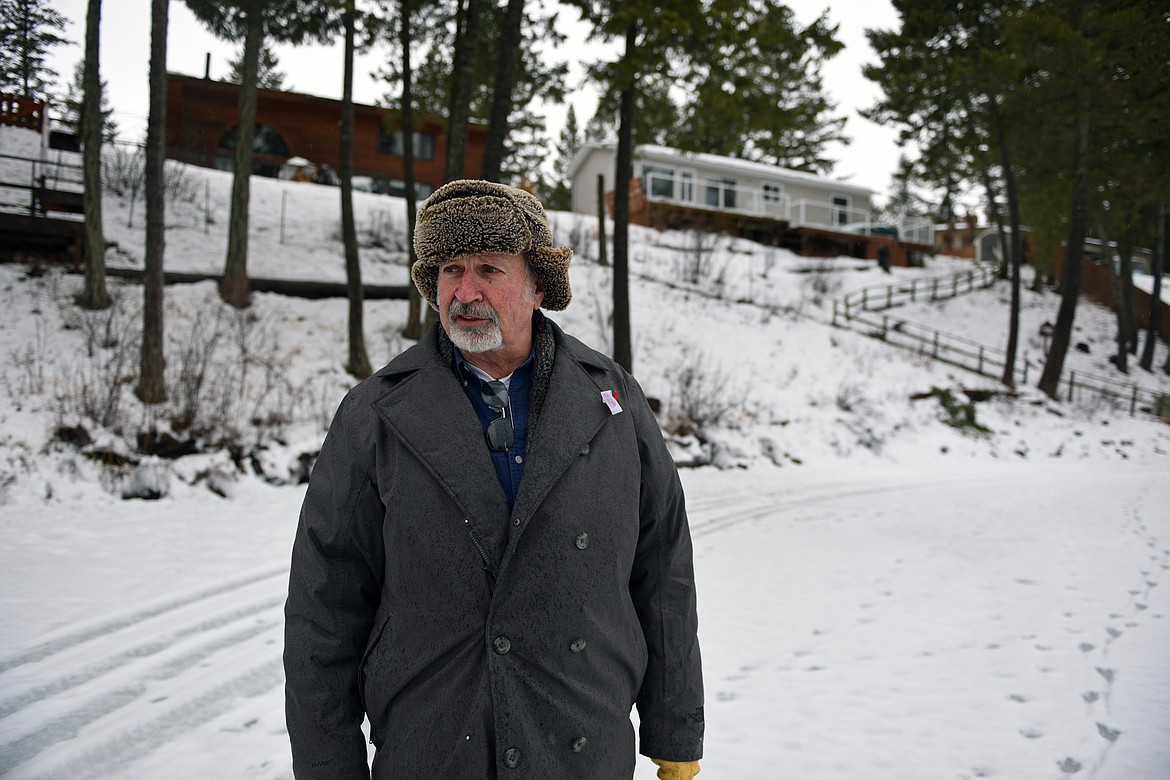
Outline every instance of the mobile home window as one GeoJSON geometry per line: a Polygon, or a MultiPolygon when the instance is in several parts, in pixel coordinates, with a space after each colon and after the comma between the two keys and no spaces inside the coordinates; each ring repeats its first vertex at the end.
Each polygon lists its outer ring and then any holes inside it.
{"type": "Polygon", "coordinates": [[[780,203],[782,199],[782,190],[781,185],[774,183],[762,183],[762,200],[766,203],[780,203]]]}
{"type": "Polygon", "coordinates": [[[846,225],[849,221],[849,216],[850,198],[843,196],[833,196],[832,200],[834,215],[834,222],[838,225],[846,225]]]}
{"type": "Polygon", "coordinates": [[[706,205],[717,208],[736,208],[736,191],[737,181],[731,178],[710,176],[706,178],[705,197],[706,205]]]}
{"type": "Polygon", "coordinates": [[[670,167],[647,164],[643,164],[642,169],[643,186],[650,197],[662,198],[674,200],[675,196],[675,169],[670,167]]]}

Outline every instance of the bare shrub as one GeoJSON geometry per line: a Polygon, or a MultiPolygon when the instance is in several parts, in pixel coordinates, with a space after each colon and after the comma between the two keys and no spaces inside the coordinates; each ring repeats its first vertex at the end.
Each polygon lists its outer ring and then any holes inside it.
{"type": "Polygon", "coordinates": [[[687,245],[681,256],[679,263],[678,275],[681,280],[690,284],[697,284],[705,279],[710,275],[712,257],[720,242],[720,235],[698,228],[692,228],[688,233],[687,245]]]}
{"type": "Polygon", "coordinates": [[[732,387],[729,374],[720,368],[712,368],[700,353],[681,366],[670,379],[671,395],[667,413],[665,427],[668,433],[681,436],[694,435],[701,439],[706,431],[725,423],[734,412],[745,409],[748,400],[746,389],[732,387]]]}
{"type": "Polygon", "coordinates": [[[843,287],[842,271],[833,260],[819,259],[813,259],[796,269],[797,273],[803,274],[802,287],[807,297],[811,298],[814,305],[820,305],[826,297],[831,297],[837,295],[843,287]]]}
{"type": "Polygon", "coordinates": [[[281,355],[278,334],[270,321],[262,320],[249,310],[240,311],[211,300],[197,308],[185,338],[178,344],[178,354],[169,381],[170,408],[168,418],[173,430],[204,441],[208,445],[246,449],[277,433],[293,419],[304,398],[287,377],[288,357],[281,355]]]}
{"type": "Polygon", "coordinates": [[[45,365],[50,346],[50,339],[39,317],[35,323],[35,331],[32,340],[23,346],[9,350],[9,363],[16,371],[16,379],[11,379],[5,370],[4,379],[10,397],[17,401],[30,395],[43,395],[46,386],[45,373],[45,365]]]}
{"type": "Polygon", "coordinates": [[[186,203],[197,204],[199,200],[199,181],[192,177],[186,165],[173,161],[166,161],[164,168],[164,198],[169,203],[186,203]]]}
{"type": "Polygon", "coordinates": [[[67,327],[72,327],[81,331],[86,349],[85,355],[74,363],[65,373],[56,394],[58,420],[88,420],[105,429],[121,432],[125,425],[123,407],[124,393],[135,377],[135,360],[141,332],[139,318],[135,312],[127,312],[119,300],[105,311],[88,311],[70,307],[64,310],[67,327]]]}
{"type": "Polygon", "coordinates": [[[144,181],[144,156],[142,150],[137,147],[128,148],[124,145],[112,145],[102,156],[102,185],[104,190],[123,197],[136,195],[142,188],[144,181]]]}

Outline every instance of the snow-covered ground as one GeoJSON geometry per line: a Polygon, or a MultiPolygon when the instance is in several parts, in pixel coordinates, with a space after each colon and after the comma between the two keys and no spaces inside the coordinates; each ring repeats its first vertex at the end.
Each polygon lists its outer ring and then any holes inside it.
{"type": "MultiPolygon", "coordinates": [[[[725,468],[683,469],[695,545],[707,698],[705,778],[918,779],[983,777],[1159,780],[1170,776],[1170,433],[1165,424],[1104,408],[1051,403],[1031,389],[974,404],[981,432],[948,426],[937,398],[911,398],[937,389],[995,389],[995,384],[829,324],[832,296],[888,279],[864,262],[840,258],[826,275],[807,259],[744,242],[634,229],[631,247],[635,372],[650,394],[663,400],[667,426],[683,392],[683,368],[698,368],[704,401],[724,413],[698,437],[673,437],[679,460],[712,459],[725,468]]],[[[215,452],[153,463],[162,500],[121,500],[129,469],[104,467],[53,438],[56,428],[84,422],[93,450],[129,454],[135,432],[172,414],[142,408],[131,393],[137,348],[133,330],[141,289],[112,280],[122,315],[80,314],[70,302],[81,278],[0,265],[0,776],[16,778],[290,777],[282,704],[281,615],[289,550],[303,487],[292,483],[298,456],[318,445],[331,411],[351,381],[343,372],[346,304],[258,294],[247,317],[223,312],[211,284],[172,286],[167,292],[171,371],[219,313],[225,324],[220,381],[236,388],[235,350],[264,351],[244,386],[270,391],[229,411],[262,446],[238,462],[215,452]],[[121,377],[116,421],[105,427],[81,418],[79,396],[111,375],[121,377]],[[246,426],[249,415],[270,420],[258,430],[246,426]]],[[[344,279],[335,189],[254,178],[252,274],[288,278],[344,279]]],[[[170,204],[167,269],[219,271],[226,239],[228,175],[184,168],[193,197],[170,204]]],[[[555,213],[558,240],[576,244],[573,305],[554,319],[587,342],[606,350],[610,274],[596,262],[595,220],[555,213]]],[[[1003,286],[899,312],[899,316],[1002,347],[1003,286]]],[[[401,219],[402,201],[358,193],[358,216],[368,232],[363,271],[370,282],[404,283],[402,248],[385,226],[401,219]]],[[[110,195],[104,203],[113,264],[141,268],[141,204],[110,195]]],[[[1070,368],[1102,374],[1114,324],[1109,311],[1082,303],[1077,332],[1091,352],[1069,352],[1070,368]]],[[[369,301],[365,328],[372,362],[382,364],[402,348],[403,301],[369,301]]],[[[1056,296],[1025,293],[1025,353],[1040,322],[1055,316],[1056,296]]],[[[936,257],[923,269],[894,269],[894,280],[945,275],[970,266],[936,257]]],[[[27,137],[0,128],[0,149],[18,149],[27,137]]],[[[1137,373],[1140,384],[1170,392],[1167,376],[1137,373]]],[[[653,766],[641,761],[636,778],[653,778],[653,766]]]]}

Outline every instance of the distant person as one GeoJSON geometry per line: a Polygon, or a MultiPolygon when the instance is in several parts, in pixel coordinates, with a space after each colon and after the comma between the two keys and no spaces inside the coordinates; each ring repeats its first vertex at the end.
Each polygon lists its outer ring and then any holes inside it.
{"type": "Polygon", "coordinates": [[[877,257],[879,266],[884,273],[891,273],[891,266],[889,246],[883,243],[879,245],[877,252],[877,257]]]}
{"type": "Polygon", "coordinates": [[[368,716],[376,780],[456,780],[616,780],[633,777],[636,755],[630,708],[640,712],[640,751],[658,763],[660,779],[687,780],[698,774],[704,727],[702,681],[690,536],[681,485],[657,424],[638,383],[611,360],[562,332],[540,309],[562,310],[570,303],[569,249],[553,247],[547,215],[529,193],[486,181],[455,181],[436,190],[418,211],[412,280],[441,319],[419,342],[349,392],[337,412],[311,476],[294,544],[286,616],[286,713],[296,778],[367,778],[370,773],[361,725],[368,716]]]}

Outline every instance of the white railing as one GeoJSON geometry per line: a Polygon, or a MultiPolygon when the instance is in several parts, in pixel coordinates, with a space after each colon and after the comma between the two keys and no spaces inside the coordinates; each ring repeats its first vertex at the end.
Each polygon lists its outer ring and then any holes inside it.
{"type": "Polygon", "coordinates": [[[647,199],[651,201],[707,210],[733,213],[784,220],[786,212],[785,202],[782,197],[776,200],[765,200],[760,190],[658,173],[650,173],[645,176],[643,186],[647,199]]]}
{"type": "Polygon", "coordinates": [[[898,233],[900,240],[910,243],[933,246],[934,238],[934,227],[932,222],[928,220],[911,221],[898,224],[898,233]]]}
{"type": "MultiPolygon", "coordinates": [[[[789,201],[781,196],[765,197],[762,190],[703,180],[697,177],[651,172],[644,175],[643,190],[648,200],[685,207],[762,217],[787,221],[792,227],[814,227],[848,233],[869,233],[874,226],[870,210],[808,200],[789,201]]],[[[898,237],[905,242],[929,245],[933,244],[933,224],[927,220],[897,225],[898,237]]]]}

